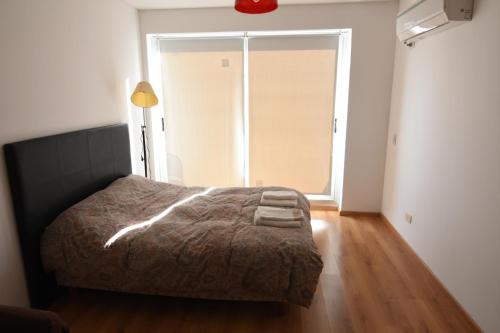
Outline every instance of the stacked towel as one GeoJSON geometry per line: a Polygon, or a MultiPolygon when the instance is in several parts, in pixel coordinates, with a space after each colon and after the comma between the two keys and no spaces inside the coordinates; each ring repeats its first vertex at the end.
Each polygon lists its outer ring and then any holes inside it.
{"type": "Polygon", "coordinates": [[[304,215],[302,210],[298,209],[287,209],[283,208],[271,207],[259,206],[256,211],[254,217],[254,224],[258,225],[291,228],[297,228],[301,227],[302,222],[304,219],[304,215]]]}
{"type": "Polygon", "coordinates": [[[296,192],[292,191],[264,191],[262,194],[260,204],[264,206],[290,207],[296,207],[298,203],[298,197],[296,192]]]}
{"type": "Polygon", "coordinates": [[[295,191],[264,191],[262,195],[262,197],[266,199],[281,200],[295,200],[299,197],[295,191]]]}
{"type": "Polygon", "coordinates": [[[302,210],[297,208],[293,209],[280,208],[276,207],[259,206],[257,209],[262,219],[280,221],[300,221],[304,219],[304,215],[302,210]]]}

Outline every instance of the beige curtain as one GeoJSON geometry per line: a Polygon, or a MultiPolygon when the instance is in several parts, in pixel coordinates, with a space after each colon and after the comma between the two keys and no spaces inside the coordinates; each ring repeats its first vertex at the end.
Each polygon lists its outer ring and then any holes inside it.
{"type": "Polygon", "coordinates": [[[165,121],[168,171],[169,181],[182,183],[192,186],[244,186],[244,178],[243,87],[243,39],[196,39],[194,40],[167,40],[161,42],[163,88],[165,111],[165,121]]]}
{"type": "Polygon", "coordinates": [[[250,96],[250,182],[251,186],[266,185],[277,185],[291,187],[309,194],[330,194],[334,103],[336,57],[338,41],[337,37],[328,37],[312,36],[310,37],[284,37],[254,38],[249,40],[250,96]]]}

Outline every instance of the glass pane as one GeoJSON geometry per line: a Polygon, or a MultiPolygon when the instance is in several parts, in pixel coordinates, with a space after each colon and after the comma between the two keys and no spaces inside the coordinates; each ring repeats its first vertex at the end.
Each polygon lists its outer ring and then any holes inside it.
{"type": "Polygon", "coordinates": [[[331,194],[331,185],[333,125],[336,59],[338,37],[310,36],[312,37],[277,37],[255,38],[249,40],[249,72],[250,94],[249,99],[250,181],[250,186],[273,185],[291,187],[309,194],[331,194]]]}
{"type": "Polygon", "coordinates": [[[243,39],[195,39],[193,40],[166,40],[161,42],[163,88],[165,111],[165,125],[168,173],[169,181],[174,183],[178,181],[189,186],[244,186],[243,79],[243,39]]]}

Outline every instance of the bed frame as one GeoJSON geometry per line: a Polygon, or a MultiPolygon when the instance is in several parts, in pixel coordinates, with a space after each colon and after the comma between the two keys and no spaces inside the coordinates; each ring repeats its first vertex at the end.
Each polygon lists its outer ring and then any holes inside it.
{"type": "Polygon", "coordinates": [[[40,252],[40,239],[44,230],[61,212],[97,191],[101,190],[118,178],[131,174],[130,142],[127,123],[102,127],[94,128],[28,140],[5,145],[4,150],[17,226],[31,307],[42,308],[47,307],[60,292],[53,277],[45,273],[42,266],[40,252]]]}

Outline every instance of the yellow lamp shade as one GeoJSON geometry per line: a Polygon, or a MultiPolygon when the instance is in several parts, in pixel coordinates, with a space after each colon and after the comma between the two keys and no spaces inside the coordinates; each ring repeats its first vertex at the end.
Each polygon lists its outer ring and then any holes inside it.
{"type": "Polygon", "coordinates": [[[158,104],[158,99],[154,92],[152,86],[147,81],[143,81],[138,83],[131,97],[131,102],[135,105],[141,107],[150,107],[154,106],[158,104]]]}

